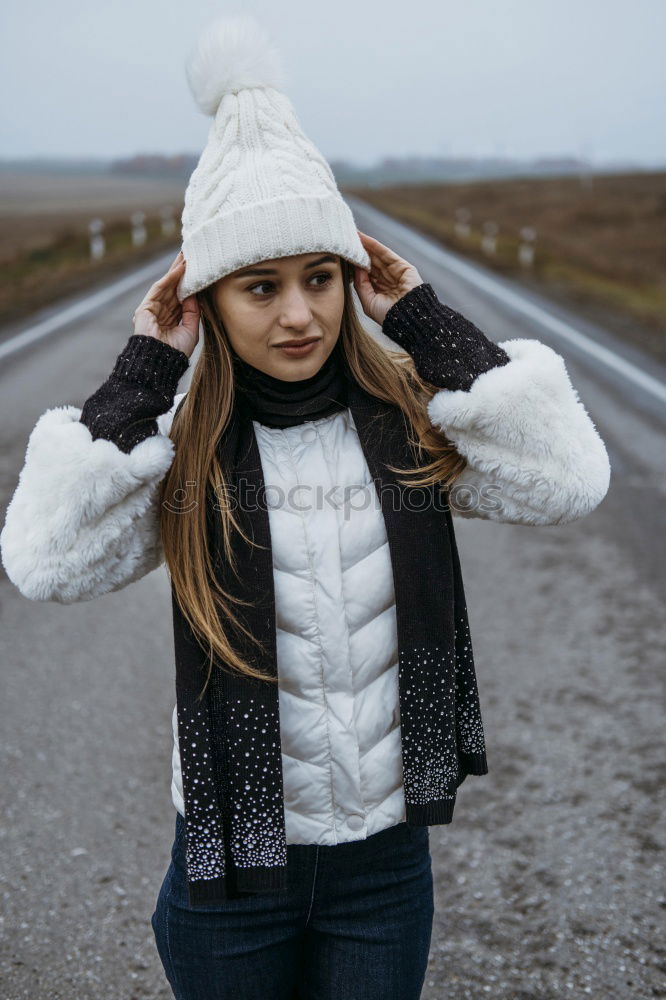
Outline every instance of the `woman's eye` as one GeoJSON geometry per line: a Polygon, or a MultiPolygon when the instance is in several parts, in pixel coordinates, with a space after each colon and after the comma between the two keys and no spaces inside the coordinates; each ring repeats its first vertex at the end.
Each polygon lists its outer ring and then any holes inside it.
{"type": "MultiPolygon", "coordinates": [[[[329,272],[322,272],[312,276],[310,282],[316,282],[315,287],[323,287],[333,279],[333,275],[329,272]],[[316,281],[316,279],[326,279],[322,281],[316,281]]],[[[256,292],[256,297],[260,297],[265,293],[256,291],[268,286],[270,288],[274,287],[274,283],[270,281],[264,281],[250,287],[248,291],[255,295],[256,292]]]]}
{"type": "Polygon", "coordinates": [[[259,283],[256,285],[251,286],[248,290],[252,293],[254,293],[256,289],[258,289],[268,285],[271,285],[272,283],[268,281],[264,281],[264,282],[259,283]]]}
{"type": "Polygon", "coordinates": [[[332,280],[332,275],[328,272],[323,272],[313,276],[313,280],[316,278],[322,278],[327,279],[324,281],[320,283],[319,287],[322,287],[330,281],[332,280]]]}

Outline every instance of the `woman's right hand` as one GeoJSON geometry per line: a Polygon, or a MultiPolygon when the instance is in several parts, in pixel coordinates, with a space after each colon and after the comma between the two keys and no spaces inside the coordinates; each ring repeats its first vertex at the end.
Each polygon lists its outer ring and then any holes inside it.
{"type": "Polygon", "coordinates": [[[164,276],[152,285],[134,313],[134,333],[154,337],[185,353],[190,358],[198,341],[200,311],[196,295],[187,296],[182,303],[177,299],[176,288],[182,276],[185,260],[181,249],[164,276]]]}

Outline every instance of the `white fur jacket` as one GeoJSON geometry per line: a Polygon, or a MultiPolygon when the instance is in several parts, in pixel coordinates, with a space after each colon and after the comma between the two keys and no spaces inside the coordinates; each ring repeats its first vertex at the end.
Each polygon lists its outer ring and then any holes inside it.
{"type": "MultiPolygon", "coordinates": [[[[329,510],[317,509],[297,517],[271,510],[278,631],[281,730],[285,786],[285,812],[288,843],[334,843],[361,838],[405,819],[399,751],[395,608],[388,548],[379,504],[359,508],[354,532],[329,510]]],[[[1,559],[11,581],[30,600],[68,602],[91,600],[139,579],[163,563],[155,498],[158,485],[173,461],[174,447],[168,434],[173,414],[183,395],[178,393],[169,409],[157,418],[157,431],[125,453],[110,440],[92,437],[76,405],[54,407],[41,415],[30,435],[24,464],[0,534],[1,559]]],[[[467,390],[440,389],[427,406],[431,422],[444,431],[469,464],[459,480],[469,492],[458,506],[454,490],[451,496],[453,515],[534,526],[565,524],[588,515],[609,490],[610,467],[605,445],[571,383],[562,357],[538,340],[516,339],[499,344],[510,360],[477,375],[467,390]]],[[[328,486],[371,481],[349,410],[282,430],[255,423],[266,483],[285,490],[307,477],[328,486]]],[[[173,715],[172,797],[175,807],[184,813],[175,708],[173,715]]]]}

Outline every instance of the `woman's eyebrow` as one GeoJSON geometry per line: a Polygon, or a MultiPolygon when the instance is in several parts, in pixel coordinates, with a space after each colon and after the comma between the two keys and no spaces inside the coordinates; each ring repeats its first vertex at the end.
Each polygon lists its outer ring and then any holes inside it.
{"type": "MultiPolygon", "coordinates": [[[[251,269],[244,269],[237,272],[233,277],[240,278],[257,275],[258,276],[269,275],[278,273],[277,269],[273,268],[253,268],[251,269]]],[[[337,257],[330,255],[326,255],[305,265],[303,269],[306,270],[320,265],[324,263],[337,263],[337,257]]]]}

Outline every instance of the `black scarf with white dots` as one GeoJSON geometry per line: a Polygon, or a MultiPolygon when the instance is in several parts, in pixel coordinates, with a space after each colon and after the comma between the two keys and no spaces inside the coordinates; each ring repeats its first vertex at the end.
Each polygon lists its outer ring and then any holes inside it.
{"type": "MultiPolygon", "coordinates": [[[[447,491],[440,486],[402,486],[388,466],[411,469],[418,462],[402,410],[367,393],[344,366],[344,391],[339,393],[338,404],[349,406],[383,512],[393,570],[398,634],[400,730],[407,824],[416,825],[450,824],[458,788],[467,775],[488,773],[484,736],[461,571],[447,491]]],[[[247,893],[286,889],[287,861],[277,683],[247,678],[216,663],[202,697],[209,663],[173,596],[178,730],[186,817],[186,855],[190,905],[213,903],[247,893]]],[[[234,607],[251,634],[261,641],[263,653],[240,632],[224,623],[236,649],[258,669],[277,678],[276,629],[271,541],[261,462],[247,394],[237,393],[232,420],[218,443],[218,456],[239,501],[234,509],[246,534],[258,545],[250,546],[234,531],[232,536],[238,579],[222,557],[219,516],[207,518],[218,579],[227,592],[251,603],[234,607]],[[242,490],[260,501],[244,508],[242,490]]],[[[464,350],[455,351],[455,362],[469,387],[475,374],[508,361],[506,354],[460,316],[452,333],[451,311],[437,313],[436,333],[450,344],[452,336],[474,345],[474,365],[463,366],[464,350]]],[[[396,339],[410,317],[415,330],[431,324],[428,377],[432,380],[434,291],[425,284],[396,305],[383,330],[396,339]]],[[[327,368],[323,385],[330,401],[331,373],[327,368]]],[[[450,370],[442,382],[456,388],[450,370]]],[[[310,419],[322,409],[310,407],[310,419]]]]}

